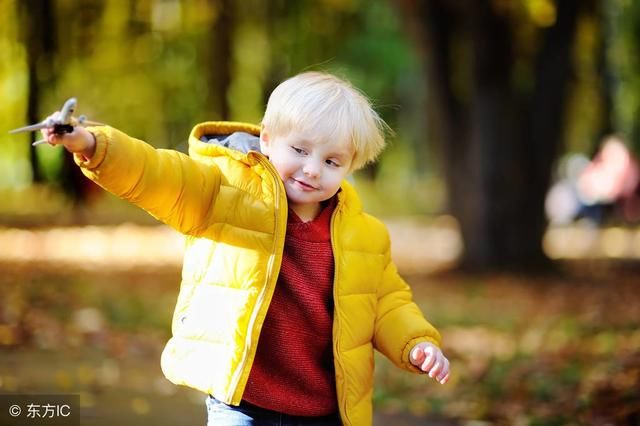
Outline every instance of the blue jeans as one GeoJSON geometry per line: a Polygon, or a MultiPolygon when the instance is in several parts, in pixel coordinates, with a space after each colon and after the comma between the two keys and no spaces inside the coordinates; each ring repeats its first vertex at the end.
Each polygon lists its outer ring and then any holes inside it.
{"type": "Polygon", "coordinates": [[[333,415],[318,417],[295,416],[284,414],[254,406],[243,401],[239,406],[234,406],[228,405],[210,396],[206,396],[206,403],[208,418],[207,426],[341,426],[340,416],[337,413],[333,415]]]}

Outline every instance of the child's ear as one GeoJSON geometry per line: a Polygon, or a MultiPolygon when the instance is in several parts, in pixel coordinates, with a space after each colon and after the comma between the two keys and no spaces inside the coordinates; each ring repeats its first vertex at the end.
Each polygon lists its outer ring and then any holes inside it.
{"type": "Polygon", "coordinates": [[[269,155],[270,141],[270,136],[268,131],[264,124],[261,125],[260,140],[260,148],[262,153],[267,156],[269,155]]]}

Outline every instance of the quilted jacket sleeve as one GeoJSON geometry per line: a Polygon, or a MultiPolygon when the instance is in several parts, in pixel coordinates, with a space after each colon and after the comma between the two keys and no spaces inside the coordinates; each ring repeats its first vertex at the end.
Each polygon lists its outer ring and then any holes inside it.
{"type": "Polygon", "coordinates": [[[440,347],[440,334],[425,318],[420,309],[412,299],[412,292],[409,286],[400,276],[395,265],[391,260],[390,249],[387,249],[384,255],[385,267],[381,284],[377,291],[377,305],[376,320],[374,332],[374,346],[396,365],[410,371],[421,372],[409,362],[409,352],[417,342],[430,342],[440,347]]]}
{"type": "Polygon", "coordinates": [[[216,166],[202,164],[179,152],[171,150],[156,149],[142,141],[132,138],[118,130],[107,126],[101,126],[88,129],[95,135],[97,144],[94,156],[88,161],[77,154],[74,159],[86,176],[108,191],[139,206],[161,221],[186,234],[196,234],[205,227],[220,187],[220,173],[216,166]]]}

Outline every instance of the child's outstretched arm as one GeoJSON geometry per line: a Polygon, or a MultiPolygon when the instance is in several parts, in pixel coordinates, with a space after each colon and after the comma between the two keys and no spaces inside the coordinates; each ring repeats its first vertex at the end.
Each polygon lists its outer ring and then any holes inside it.
{"type": "Polygon", "coordinates": [[[415,345],[410,354],[410,360],[412,364],[442,384],[445,384],[449,380],[450,366],[449,360],[447,359],[439,348],[433,344],[428,342],[423,342],[415,345]]]}
{"type": "Polygon", "coordinates": [[[86,176],[108,191],[139,206],[161,221],[166,223],[184,234],[199,235],[205,232],[210,221],[221,180],[219,169],[213,165],[204,165],[177,151],[157,149],[142,141],[132,138],[116,129],[106,126],[84,128],[77,125],[72,133],[56,134],[50,129],[44,129],[42,133],[46,141],[52,145],[61,145],[74,154],[76,162],[86,176]]]}

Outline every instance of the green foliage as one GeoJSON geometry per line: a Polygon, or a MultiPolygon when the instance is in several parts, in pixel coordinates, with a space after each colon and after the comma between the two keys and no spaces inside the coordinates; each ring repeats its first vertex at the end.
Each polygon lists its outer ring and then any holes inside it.
{"type": "MultiPolygon", "coordinates": [[[[273,1],[223,2],[160,2],[148,0],[137,3],[85,1],[80,8],[74,1],[54,2],[55,34],[48,34],[57,46],[52,64],[41,69],[40,112],[42,117],[57,109],[67,97],[76,96],[79,100],[78,112],[120,128],[157,146],[185,149],[186,136],[197,121],[222,119],[220,105],[228,102],[231,120],[259,122],[268,93],[280,80],[310,67],[336,72],[350,79],[368,95],[402,138],[394,142],[412,149],[419,147],[423,131],[419,98],[424,95],[422,72],[397,16],[386,1],[311,1],[291,2],[273,1]],[[229,31],[231,56],[224,56],[216,43],[222,35],[220,31],[229,31]],[[231,80],[222,89],[215,84],[228,68],[231,80]]],[[[2,2],[0,41],[3,60],[0,69],[0,80],[4,102],[0,127],[8,129],[23,125],[27,94],[25,46],[17,34],[21,20],[29,19],[29,13],[20,14],[17,2],[2,2]]],[[[30,182],[30,169],[26,136],[0,135],[3,164],[0,180],[0,187],[16,187],[30,182]]],[[[44,146],[38,148],[38,158],[48,179],[56,180],[60,174],[61,150],[44,146]]],[[[408,166],[390,158],[391,168],[425,169],[425,150],[418,148],[419,155],[408,166]]]]}
{"type": "MultiPolygon", "coordinates": [[[[53,3],[56,34],[50,34],[57,46],[52,63],[40,66],[41,117],[58,108],[63,100],[72,95],[79,97],[79,112],[120,128],[159,147],[185,148],[186,136],[195,122],[221,118],[223,105],[227,104],[231,120],[259,122],[269,91],[283,78],[307,69],[324,69],[345,76],[366,93],[395,132],[389,139],[392,146],[382,155],[379,172],[368,170],[363,179],[375,178],[405,188],[415,182],[431,182],[440,189],[440,172],[427,115],[427,92],[422,53],[417,52],[391,2],[383,0],[265,1],[228,2],[176,1],[105,2],[89,0],[83,2],[61,1],[53,3]],[[229,37],[228,55],[219,44],[225,33],[229,37]],[[228,70],[230,78],[224,87],[216,85],[228,70]]],[[[606,42],[608,63],[613,75],[615,128],[638,144],[640,115],[639,45],[640,9],[636,1],[620,0],[599,3],[604,19],[593,13],[580,17],[574,51],[576,70],[567,122],[567,149],[590,153],[604,124],[603,77],[597,53],[600,43],[606,42]]],[[[0,129],[23,125],[28,91],[26,45],[18,35],[29,19],[29,13],[19,14],[19,2],[7,1],[0,3],[0,91],[5,101],[0,108],[0,129]]],[[[514,28],[515,82],[524,94],[533,88],[534,55],[540,43],[539,30],[555,23],[555,6],[551,0],[523,0],[519,2],[495,2],[495,7],[508,16],[514,28]]],[[[26,136],[0,134],[0,187],[14,188],[30,184],[32,176],[26,136]]],[[[470,47],[462,36],[453,53],[453,81],[468,82],[470,47]]],[[[61,150],[39,147],[37,158],[49,179],[60,179],[61,150]]],[[[430,208],[420,201],[406,210],[413,213],[441,210],[445,199],[437,190],[435,196],[427,195],[430,208]]],[[[458,94],[469,92],[458,83],[458,94]]]]}
{"type": "Polygon", "coordinates": [[[31,173],[28,152],[27,137],[7,135],[7,130],[22,124],[23,113],[26,109],[27,98],[26,94],[27,80],[27,73],[24,65],[26,53],[24,47],[16,41],[18,37],[18,25],[15,12],[15,1],[1,1],[0,9],[0,96],[3,100],[0,104],[0,188],[22,188],[31,182],[31,173]]]}
{"type": "Polygon", "coordinates": [[[610,49],[608,53],[608,59],[613,65],[616,78],[615,98],[616,128],[631,140],[636,153],[640,154],[640,95],[640,40],[640,5],[637,1],[621,0],[610,1],[605,3],[608,24],[611,28],[609,39],[610,49]]]}

